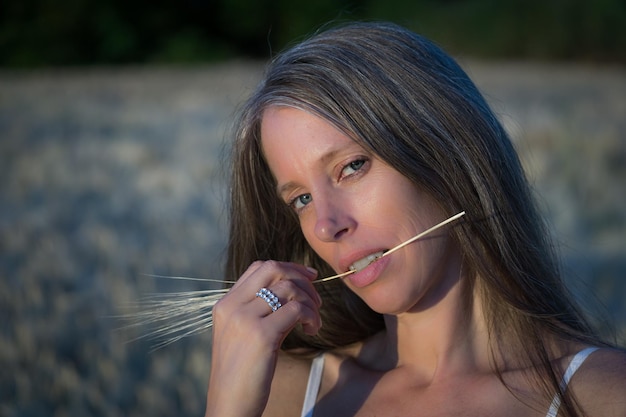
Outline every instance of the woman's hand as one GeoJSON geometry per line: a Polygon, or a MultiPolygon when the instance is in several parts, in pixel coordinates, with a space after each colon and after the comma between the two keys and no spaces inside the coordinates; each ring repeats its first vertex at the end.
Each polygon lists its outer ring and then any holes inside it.
{"type": "Polygon", "coordinates": [[[283,340],[296,324],[300,323],[307,334],[315,335],[321,326],[319,311],[321,300],[311,282],[317,275],[316,271],[294,263],[271,261],[257,261],[250,266],[233,287],[213,308],[213,337],[211,373],[207,398],[206,417],[234,417],[261,416],[266,405],[276,364],[278,352],[283,340]],[[261,288],[267,288],[277,296],[282,306],[274,312],[264,299],[255,296],[261,288]]]}

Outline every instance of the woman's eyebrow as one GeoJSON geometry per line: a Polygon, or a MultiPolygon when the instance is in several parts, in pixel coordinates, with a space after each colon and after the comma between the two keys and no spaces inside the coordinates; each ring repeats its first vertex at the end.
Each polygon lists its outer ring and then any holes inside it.
{"type": "Polygon", "coordinates": [[[283,196],[290,193],[290,192],[299,187],[300,186],[296,183],[292,181],[291,181],[277,187],[277,191],[278,195],[282,197],[283,196]]]}
{"type": "MultiPolygon", "coordinates": [[[[319,159],[319,164],[324,165],[335,158],[337,154],[338,154],[344,150],[344,147],[331,148],[328,152],[321,155],[319,159]]],[[[299,185],[294,181],[290,181],[286,183],[277,186],[277,192],[280,197],[290,192],[299,187],[299,185]]]]}

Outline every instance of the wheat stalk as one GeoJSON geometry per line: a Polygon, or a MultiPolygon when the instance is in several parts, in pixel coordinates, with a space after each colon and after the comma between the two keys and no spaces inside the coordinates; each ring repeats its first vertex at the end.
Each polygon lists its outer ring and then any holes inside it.
{"type": "MultiPolygon", "coordinates": [[[[132,340],[148,339],[161,340],[153,348],[157,349],[166,346],[188,336],[210,329],[213,324],[213,306],[229,291],[229,287],[221,289],[199,290],[180,292],[156,294],[138,303],[141,311],[123,318],[130,319],[133,323],[126,327],[149,326],[157,326],[156,330],[138,337],[132,340]]],[[[388,250],[381,257],[386,256],[420,239],[465,215],[464,211],[445,220],[388,250]]],[[[234,284],[236,281],[217,280],[215,279],[145,274],[157,278],[211,282],[225,284],[234,284]]],[[[325,282],[349,275],[357,271],[351,270],[343,273],[315,280],[313,283],[325,282]]]]}

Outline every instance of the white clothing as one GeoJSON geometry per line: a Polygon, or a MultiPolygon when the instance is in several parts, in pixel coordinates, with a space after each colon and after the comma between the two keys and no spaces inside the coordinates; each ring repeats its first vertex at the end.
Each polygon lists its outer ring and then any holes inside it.
{"type": "MultiPolygon", "coordinates": [[[[302,410],[301,417],[312,417],[319,390],[324,364],[324,355],[322,354],[313,359],[307,386],[302,410]]],[[[574,374],[587,358],[589,355],[599,348],[591,347],[578,352],[571,361],[562,379],[560,386],[562,393],[566,390],[571,378],[574,374]]],[[[557,417],[561,402],[561,397],[556,393],[546,416],[547,417],[557,417]]]]}

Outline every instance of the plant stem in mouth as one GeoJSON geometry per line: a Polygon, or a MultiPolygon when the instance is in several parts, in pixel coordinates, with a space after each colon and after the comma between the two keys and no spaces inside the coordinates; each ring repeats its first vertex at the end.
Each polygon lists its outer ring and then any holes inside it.
{"type": "MultiPolygon", "coordinates": [[[[386,256],[402,248],[407,245],[416,241],[426,236],[432,232],[456,220],[465,215],[465,211],[463,211],[445,220],[409,239],[390,249],[384,253],[381,257],[386,256]]],[[[350,270],[343,273],[323,278],[313,281],[313,283],[317,283],[324,282],[343,277],[351,274],[358,271],[354,270],[350,270]]],[[[371,261],[370,264],[375,261],[381,258],[377,258],[371,261]]]]}

